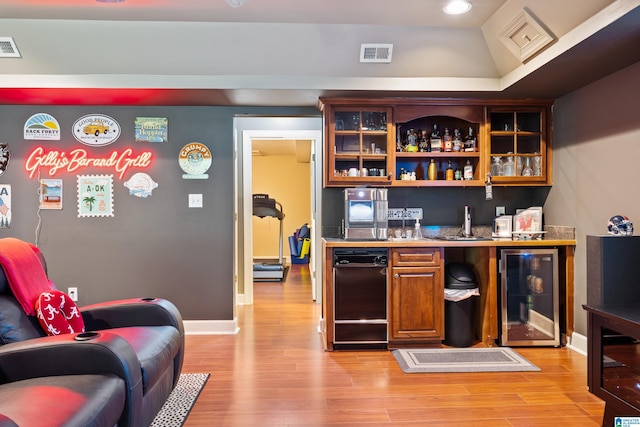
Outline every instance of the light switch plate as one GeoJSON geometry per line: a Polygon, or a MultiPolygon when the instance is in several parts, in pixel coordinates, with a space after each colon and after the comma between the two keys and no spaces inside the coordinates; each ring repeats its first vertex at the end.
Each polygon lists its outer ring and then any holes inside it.
{"type": "Polygon", "coordinates": [[[202,208],[203,206],[203,195],[201,194],[189,194],[189,202],[188,204],[189,208],[202,208]]]}

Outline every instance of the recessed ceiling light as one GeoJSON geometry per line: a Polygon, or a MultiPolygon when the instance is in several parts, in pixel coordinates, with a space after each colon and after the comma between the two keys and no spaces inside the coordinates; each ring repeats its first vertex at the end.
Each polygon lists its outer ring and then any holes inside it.
{"type": "Polygon", "coordinates": [[[454,15],[461,14],[465,13],[471,10],[472,5],[469,1],[463,0],[451,0],[443,9],[445,13],[454,15]]]}

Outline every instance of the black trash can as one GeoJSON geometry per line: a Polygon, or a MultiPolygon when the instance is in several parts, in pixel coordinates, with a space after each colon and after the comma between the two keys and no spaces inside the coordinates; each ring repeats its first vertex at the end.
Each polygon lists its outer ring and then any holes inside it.
{"type": "Polygon", "coordinates": [[[444,344],[455,347],[468,347],[472,345],[474,341],[474,327],[476,298],[474,296],[472,291],[478,287],[475,275],[471,266],[463,263],[450,263],[445,266],[445,337],[444,344]],[[447,290],[457,291],[463,295],[462,299],[455,301],[447,299],[447,290]]]}

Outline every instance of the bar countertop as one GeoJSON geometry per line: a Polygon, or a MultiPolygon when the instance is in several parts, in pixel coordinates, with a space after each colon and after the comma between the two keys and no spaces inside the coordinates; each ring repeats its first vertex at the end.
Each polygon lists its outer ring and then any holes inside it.
{"type": "Polygon", "coordinates": [[[396,247],[517,247],[530,247],[569,246],[576,246],[576,241],[572,239],[544,239],[538,240],[534,239],[522,240],[491,238],[484,238],[481,240],[468,240],[464,239],[452,240],[445,240],[437,238],[416,239],[406,238],[394,238],[387,240],[346,240],[338,238],[323,238],[323,243],[325,247],[369,247],[373,248],[396,247]]]}
{"type": "MultiPolygon", "coordinates": [[[[428,226],[421,229],[423,238],[419,239],[411,238],[401,238],[391,237],[387,240],[346,240],[335,235],[323,237],[323,243],[325,247],[370,247],[374,248],[395,247],[457,247],[461,248],[470,247],[539,247],[562,246],[576,246],[575,228],[567,226],[545,226],[544,231],[540,239],[532,238],[491,238],[491,228],[487,226],[473,227],[474,237],[468,238],[461,237],[459,227],[440,227],[428,226]]],[[[389,235],[393,234],[394,228],[389,228],[389,235]]]]}

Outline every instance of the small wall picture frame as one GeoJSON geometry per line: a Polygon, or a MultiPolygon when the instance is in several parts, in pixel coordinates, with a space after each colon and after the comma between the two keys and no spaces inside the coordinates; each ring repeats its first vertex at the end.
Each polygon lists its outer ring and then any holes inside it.
{"type": "Polygon", "coordinates": [[[11,184],[0,184],[0,228],[9,228],[11,225],[12,215],[11,188],[11,184]]]}
{"type": "Polygon", "coordinates": [[[63,203],[63,181],[60,179],[40,179],[39,200],[39,209],[62,209],[63,203]]]}
{"type": "Polygon", "coordinates": [[[492,237],[503,238],[512,238],[512,229],[513,219],[511,215],[503,215],[494,219],[494,225],[492,235],[492,237]]]}
{"type": "Polygon", "coordinates": [[[78,193],[78,217],[114,217],[113,202],[113,175],[77,175],[78,193]]]}

